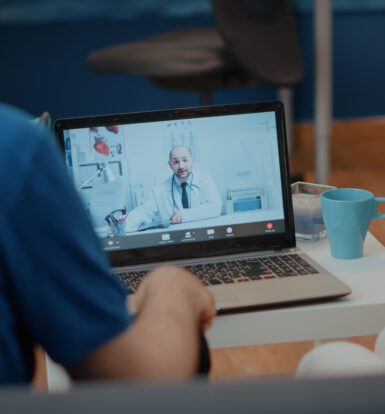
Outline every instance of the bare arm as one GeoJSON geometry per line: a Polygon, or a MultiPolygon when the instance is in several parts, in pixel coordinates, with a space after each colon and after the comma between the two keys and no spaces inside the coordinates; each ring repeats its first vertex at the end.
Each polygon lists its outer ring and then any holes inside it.
{"type": "Polygon", "coordinates": [[[70,374],[75,378],[83,379],[96,378],[172,379],[181,379],[190,377],[195,374],[198,366],[199,343],[198,336],[200,331],[208,328],[215,313],[215,309],[213,299],[209,291],[200,284],[197,279],[182,269],[168,266],[159,268],[147,277],[136,295],[138,314],[134,325],[121,334],[98,349],[74,367],[69,369],[70,374]]]}

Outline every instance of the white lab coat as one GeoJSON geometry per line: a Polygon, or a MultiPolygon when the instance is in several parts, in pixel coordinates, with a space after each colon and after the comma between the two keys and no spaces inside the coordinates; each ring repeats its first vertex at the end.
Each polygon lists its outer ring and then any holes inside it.
{"type": "Polygon", "coordinates": [[[146,197],[143,203],[135,208],[128,214],[126,222],[126,231],[129,232],[137,231],[140,225],[144,224],[148,225],[155,224],[162,222],[165,223],[169,222],[172,215],[177,209],[180,213],[182,218],[182,222],[188,222],[207,219],[219,216],[221,212],[221,198],[217,187],[212,178],[205,174],[193,172],[187,187],[186,186],[190,208],[183,210],[181,199],[181,187],[177,178],[172,175],[162,183],[153,187],[150,194],[146,197]]]}

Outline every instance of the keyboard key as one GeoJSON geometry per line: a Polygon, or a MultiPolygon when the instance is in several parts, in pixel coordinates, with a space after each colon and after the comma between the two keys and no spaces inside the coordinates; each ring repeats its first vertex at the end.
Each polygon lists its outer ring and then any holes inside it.
{"type": "MultiPolygon", "coordinates": [[[[315,274],[319,272],[305,260],[297,254],[291,253],[292,254],[269,256],[258,258],[251,258],[204,264],[188,265],[184,267],[199,278],[204,285],[216,285],[232,283],[238,283],[276,278],[315,274]]],[[[127,293],[134,293],[145,276],[146,271],[127,271],[119,274],[118,279],[125,289],[127,293]]]]}

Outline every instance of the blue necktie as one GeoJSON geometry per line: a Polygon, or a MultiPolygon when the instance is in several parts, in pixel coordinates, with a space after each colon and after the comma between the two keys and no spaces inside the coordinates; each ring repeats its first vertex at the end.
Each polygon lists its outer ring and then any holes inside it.
{"type": "Polygon", "coordinates": [[[182,190],[182,207],[185,209],[189,208],[188,197],[186,188],[187,184],[186,182],[182,182],[181,184],[182,190]]]}

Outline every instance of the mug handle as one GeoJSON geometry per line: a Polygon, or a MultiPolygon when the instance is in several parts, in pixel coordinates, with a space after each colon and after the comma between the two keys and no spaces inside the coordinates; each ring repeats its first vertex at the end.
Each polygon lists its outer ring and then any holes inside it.
{"type": "Polygon", "coordinates": [[[379,214],[377,211],[377,205],[382,202],[385,202],[385,198],[383,197],[376,197],[374,198],[375,204],[375,209],[373,217],[373,219],[378,219],[385,218],[385,214],[379,214]]]}

